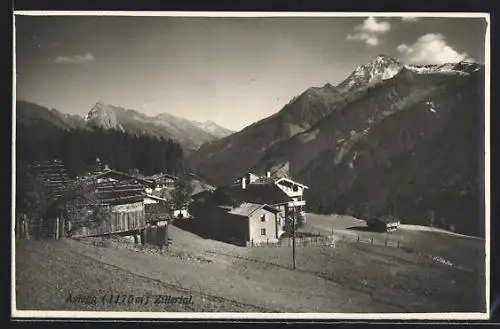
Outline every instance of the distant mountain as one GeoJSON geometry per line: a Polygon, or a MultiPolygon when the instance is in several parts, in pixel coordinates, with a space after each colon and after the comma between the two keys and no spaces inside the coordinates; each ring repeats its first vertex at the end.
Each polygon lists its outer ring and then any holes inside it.
{"type": "Polygon", "coordinates": [[[250,125],[242,130],[217,140],[203,144],[200,149],[189,156],[187,160],[191,167],[196,168],[201,175],[205,175],[213,184],[229,184],[234,178],[243,174],[255,165],[275,143],[287,140],[291,137],[308,130],[330,114],[334,110],[341,107],[362,94],[363,90],[353,92],[349,94],[342,94],[334,87],[328,83],[321,87],[311,87],[285,105],[282,110],[271,116],[250,125]]]}
{"type": "Polygon", "coordinates": [[[480,150],[481,140],[481,121],[484,114],[484,67],[476,63],[463,62],[441,65],[414,66],[402,64],[382,54],[366,65],[361,65],[338,86],[327,85],[307,90],[276,114],[225,138],[204,145],[189,158],[196,166],[199,173],[213,184],[226,184],[247,171],[263,172],[268,171],[293,177],[311,186],[306,195],[309,211],[329,213],[348,213],[362,218],[386,214],[398,215],[403,222],[432,225],[464,233],[481,235],[480,201],[482,180],[479,174],[482,167],[480,150]],[[291,126],[295,129],[282,129],[291,126]]]}
{"type": "Polygon", "coordinates": [[[64,130],[73,129],[91,129],[95,127],[106,129],[112,129],[138,135],[144,134],[169,139],[174,139],[179,141],[187,153],[192,152],[205,142],[212,141],[232,133],[231,131],[212,122],[199,123],[165,113],[150,117],[137,111],[98,102],[93,106],[85,117],[63,113],[55,109],[51,109],[32,103],[24,101],[17,101],[17,123],[27,125],[42,125],[47,129],[55,128],[64,130]]]}
{"type": "Polygon", "coordinates": [[[403,66],[387,56],[380,55],[368,64],[359,66],[347,79],[337,86],[327,83],[321,87],[311,87],[298,96],[294,98],[277,113],[251,125],[236,133],[224,138],[205,144],[188,158],[190,165],[198,169],[200,174],[205,176],[215,184],[227,184],[237,177],[254,167],[273,145],[305,132],[336,110],[363,96],[371,86],[390,78],[400,70],[403,66]]]}
{"type": "Polygon", "coordinates": [[[208,133],[218,138],[226,137],[227,136],[235,132],[233,131],[223,127],[212,121],[199,122],[197,121],[192,121],[195,125],[203,130],[208,133]]]}
{"type": "Polygon", "coordinates": [[[166,138],[170,138],[178,140],[184,148],[186,152],[190,152],[196,149],[202,144],[219,138],[220,134],[225,134],[224,128],[218,126],[214,124],[209,127],[210,129],[219,128],[214,133],[205,127],[200,127],[199,123],[165,113],[154,116],[147,116],[137,111],[99,102],[88,112],[85,119],[88,125],[94,127],[100,127],[106,129],[114,129],[123,131],[134,134],[146,134],[166,138]]]}
{"type": "Polygon", "coordinates": [[[24,101],[16,101],[16,123],[28,126],[35,125],[39,125],[47,127],[53,127],[64,130],[87,127],[85,121],[82,117],[64,114],[55,109],[50,110],[45,107],[32,103],[24,101]]]}

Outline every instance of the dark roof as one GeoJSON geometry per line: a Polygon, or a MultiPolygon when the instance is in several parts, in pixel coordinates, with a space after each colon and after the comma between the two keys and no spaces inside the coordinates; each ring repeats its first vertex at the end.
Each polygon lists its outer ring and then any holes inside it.
{"type": "Polygon", "coordinates": [[[264,177],[260,177],[255,181],[250,184],[274,184],[281,178],[273,177],[268,177],[262,176],[264,177]]]}
{"type": "MultiPolygon", "coordinates": [[[[95,179],[88,179],[84,181],[90,183],[95,183],[95,186],[98,198],[105,204],[124,204],[136,202],[144,200],[146,197],[145,188],[143,184],[135,179],[131,179],[112,181],[97,182],[97,179],[103,177],[103,175],[99,175],[92,177],[95,179]]],[[[120,176],[125,178],[127,176],[120,176]]]]}
{"type": "Polygon", "coordinates": [[[264,208],[264,209],[274,213],[276,213],[280,212],[279,210],[265,204],[261,204],[249,203],[245,202],[236,207],[231,209],[228,213],[234,215],[238,216],[249,217],[256,211],[264,208]]]}
{"type": "Polygon", "coordinates": [[[174,180],[178,180],[178,177],[175,176],[170,174],[163,174],[162,173],[158,174],[152,175],[144,178],[147,180],[154,181],[159,180],[163,178],[166,178],[174,180]]]}
{"type": "Polygon", "coordinates": [[[110,177],[123,180],[134,181],[141,184],[145,186],[154,186],[154,182],[148,179],[145,179],[124,173],[113,170],[107,170],[92,174],[88,177],[87,177],[83,180],[96,180],[100,178],[109,177],[110,177]]]}
{"type": "Polygon", "coordinates": [[[55,160],[53,161],[42,161],[36,162],[32,165],[29,166],[29,167],[46,187],[48,189],[49,197],[52,199],[56,199],[60,197],[67,189],[68,185],[71,181],[67,174],[66,169],[64,165],[61,161],[55,160]]]}
{"type": "Polygon", "coordinates": [[[212,195],[212,192],[214,191],[208,190],[203,190],[201,191],[200,191],[196,193],[192,194],[192,198],[197,198],[204,197],[212,195]]]}
{"type": "Polygon", "coordinates": [[[289,201],[289,197],[277,186],[274,184],[250,184],[244,189],[238,186],[220,187],[216,190],[216,196],[222,196],[220,201],[225,202],[238,203],[245,202],[271,205],[285,203],[289,201]]]}

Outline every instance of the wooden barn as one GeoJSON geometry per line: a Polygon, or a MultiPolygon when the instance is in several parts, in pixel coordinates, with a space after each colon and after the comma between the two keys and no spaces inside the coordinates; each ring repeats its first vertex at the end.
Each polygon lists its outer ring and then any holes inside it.
{"type": "Polygon", "coordinates": [[[97,197],[103,206],[108,207],[111,213],[109,220],[104,222],[100,227],[94,228],[88,228],[84,227],[75,232],[76,236],[96,236],[108,234],[133,235],[144,229],[148,223],[157,221],[159,216],[168,211],[164,206],[165,200],[156,196],[146,193],[146,189],[154,185],[151,181],[112,170],[108,170],[89,177],[85,178],[85,182],[91,183],[95,184],[97,197]]]}

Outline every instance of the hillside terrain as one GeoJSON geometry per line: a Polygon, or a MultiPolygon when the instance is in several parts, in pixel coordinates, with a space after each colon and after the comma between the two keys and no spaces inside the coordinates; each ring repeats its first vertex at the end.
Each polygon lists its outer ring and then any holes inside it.
{"type": "Polygon", "coordinates": [[[484,312],[483,276],[481,259],[485,241],[453,237],[443,237],[431,232],[397,232],[406,247],[399,248],[338,241],[334,248],[326,246],[306,246],[297,248],[297,270],[291,269],[291,248],[243,248],[200,237],[173,226],[168,231],[174,242],[169,250],[161,253],[154,246],[138,247],[112,240],[105,245],[101,238],[78,241],[67,239],[58,241],[26,240],[16,241],[16,291],[17,309],[30,310],[201,312],[302,312],[327,313],[484,312]],[[155,304],[151,296],[148,303],[110,303],[101,297],[122,294],[144,297],[160,294],[165,295],[192,297],[190,304],[155,304]],[[67,302],[69,295],[95,296],[96,303],[67,302]],[[453,266],[435,260],[438,255],[446,260],[453,260],[453,266]],[[436,243],[440,248],[431,248],[436,243]],[[366,268],[377,268],[373,272],[366,268]]]}
{"type": "Polygon", "coordinates": [[[484,222],[481,217],[482,191],[483,146],[484,88],[484,66],[475,63],[465,62],[453,64],[417,66],[404,65],[382,54],[369,63],[360,66],[344,81],[335,87],[328,84],[320,88],[310,88],[276,114],[227,137],[204,145],[189,158],[200,174],[215,185],[227,184],[246,171],[264,172],[270,171],[276,174],[290,176],[310,186],[306,194],[309,210],[322,213],[346,213],[362,218],[390,214],[398,216],[405,223],[431,225],[467,234],[484,235],[484,222]]]}

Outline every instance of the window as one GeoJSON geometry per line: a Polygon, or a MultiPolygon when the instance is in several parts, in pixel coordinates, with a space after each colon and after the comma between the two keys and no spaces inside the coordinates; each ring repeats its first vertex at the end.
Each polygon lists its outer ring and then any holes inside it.
{"type": "Polygon", "coordinates": [[[261,235],[264,236],[266,235],[266,229],[265,228],[261,228],[261,235]]]}
{"type": "Polygon", "coordinates": [[[266,220],[266,214],[262,214],[261,217],[261,222],[265,222],[266,220]]]}

